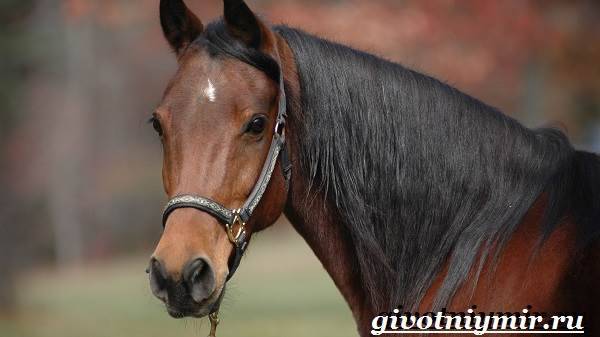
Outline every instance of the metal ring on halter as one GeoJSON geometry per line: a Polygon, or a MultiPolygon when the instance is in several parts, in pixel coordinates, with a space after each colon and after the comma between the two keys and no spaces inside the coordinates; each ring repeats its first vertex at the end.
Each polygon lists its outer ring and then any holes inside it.
{"type": "Polygon", "coordinates": [[[243,222],[240,215],[241,213],[241,209],[237,209],[233,211],[233,218],[231,223],[225,223],[227,235],[229,239],[234,245],[239,246],[240,244],[239,239],[244,236],[245,232],[245,222],[243,222]],[[236,234],[234,232],[234,227],[237,223],[238,227],[236,234]]]}

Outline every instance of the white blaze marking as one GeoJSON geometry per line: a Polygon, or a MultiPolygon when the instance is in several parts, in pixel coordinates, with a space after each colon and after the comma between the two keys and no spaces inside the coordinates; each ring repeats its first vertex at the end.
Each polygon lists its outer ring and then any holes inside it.
{"type": "Polygon", "coordinates": [[[204,93],[210,102],[215,102],[216,98],[216,90],[210,79],[208,79],[208,86],[204,89],[204,93]]]}

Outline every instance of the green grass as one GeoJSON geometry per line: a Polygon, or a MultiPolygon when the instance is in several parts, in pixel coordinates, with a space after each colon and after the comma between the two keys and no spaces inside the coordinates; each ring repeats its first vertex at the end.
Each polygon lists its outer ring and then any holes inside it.
{"type": "MultiPolygon", "coordinates": [[[[206,319],[175,320],[169,317],[164,308],[150,293],[145,272],[146,258],[138,258],[91,265],[62,272],[38,271],[25,276],[19,287],[20,308],[16,318],[0,320],[0,336],[5,337],[166,337],[207,336],[209,325],[206,319]]],[[[269,232],[255,238],[236,276],[229,287],[221,312],[221,323],[216,336],[223,337],[243,336],[248,337],[314,336],[343,337],[357,335],[350,311],[316,258],[301,239],[295,234],[269,232]]]]}

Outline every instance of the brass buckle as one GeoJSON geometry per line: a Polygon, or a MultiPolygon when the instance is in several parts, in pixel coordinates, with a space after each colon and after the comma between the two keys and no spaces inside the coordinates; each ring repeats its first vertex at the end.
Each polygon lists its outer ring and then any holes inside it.
{"type": "Polygon", "coordinates": [[[231,242],[237,246],[239,245],[239,239],[245,231],[245,224],[242,220],[240,216],[241,210],[237,209],[233,211],[233,219],[231,224],[226,224],[226,230],[228,237],[231,242]],[[236,232],[234,228],[237,223],[238,227],[236,232]]]}

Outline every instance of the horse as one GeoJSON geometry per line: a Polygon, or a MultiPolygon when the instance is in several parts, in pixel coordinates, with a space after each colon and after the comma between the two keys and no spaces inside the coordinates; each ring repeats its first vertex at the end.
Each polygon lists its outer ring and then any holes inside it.
{"type": "Polygon", "coordinates": [[[600,158],[597,154],[576,150],[562,131],[552,128],[530,129],[490,106],[438,80],[376,56],[283,25],[271,26],[257,16],[243,0],[224,0],[224,17],[205,26],[181,0],[160,0],[160,20],[163,32],[177,59],[178,67],[150,121],[161,140],[164,154],[162,178],[169,201],[163,215],[164,230],[149,263],[150,288],[172,317],[210,317],[215,329],[220,302],[253,234],[267,228],[284,213],[321,262],[351,309],[360,336],[370,336],[372,317],[399,307],[423,312],[442,308],[461,311],[474,305],[481,311],[517,311],[529,305],[539,312],[584,312],[586,333],[600,335],[598,302],[600,210],[600,158]]]}

